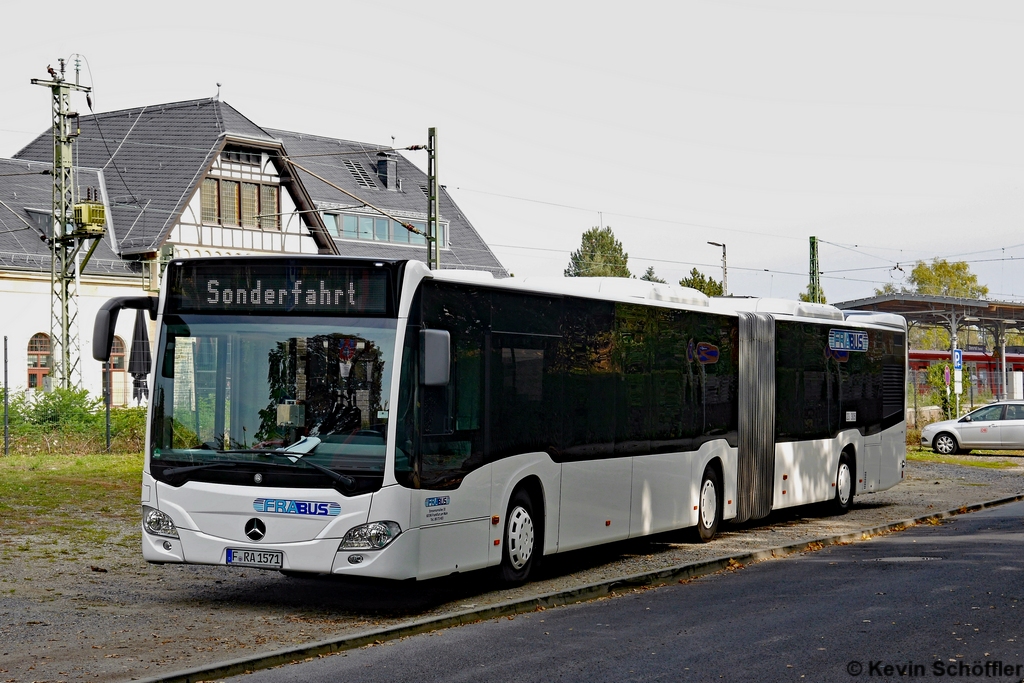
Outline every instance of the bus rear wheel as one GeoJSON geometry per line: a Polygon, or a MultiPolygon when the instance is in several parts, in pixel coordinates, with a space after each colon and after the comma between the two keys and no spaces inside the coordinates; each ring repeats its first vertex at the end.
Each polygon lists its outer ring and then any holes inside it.
{"type": "Polygon", "coordinates": [[[721,486],[716,468],[709,465],[704,472],[699,491],[697,530],[694,538],[700,542],[709,542],[715,537],[722,517],[721,492],[721,486]]]}
{"type": "Polygon", "coordinates": [[[502,580],[509,584],[519,584],[526,581],[537,563],[536,558],[538,535],[535,527],[533,501],[525,490],[521,489],[514,493],[509,503],[505,520],[502,559],[500,570],[502,580]]]}

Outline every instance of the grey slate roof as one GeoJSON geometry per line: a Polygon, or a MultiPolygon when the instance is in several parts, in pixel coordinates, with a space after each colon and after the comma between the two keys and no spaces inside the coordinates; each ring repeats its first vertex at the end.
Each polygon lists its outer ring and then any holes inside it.
{"type": "MultiPolygon", "coordinates": [[[[0,254],[0,269],[50,272],[51,249],[43,239],[45,227],[52,217],[52,164],[18,160],[0,159],[0,254]],[[27,209],[39,209],[35,213],[27,209]]],[[[104,236],[86,267],[85,273],[126,275],[138,272],[138,265],[118,258],[113,252],[108,238],[104,236]]],[[[76,178],[80,187],[100,189],[103,180],[95,169],[78,168],[76,178]]]]}
{"type": "MultiPolygon", "coordinates": [[[[375,172],[376,154],[380,146],[284,131],[261,128],[225,102],[210,98],[135,108],[80,117],[81,132],[75,145],[75,166],[102,169],[109,202],[108,225],[121,255],[128,258],[158,251],[228,136],[245,139],[270,150],[281,148],[298,163],[384,210],[426,213],[426,198],[421,188],[426,185],[426,175],[401,155],[396,155],[402,190],[386,190],[375,172]],[[352,159],[364,169],[375,187],[360,186],[343,161],[352,159]],[[341,152],[343,156],[317,156],[341,152]]],[[[379,243],[335,239],[332,244],[316,214],[307,212],[313,208],[362,206],[343,193],[299,170],[294,176],[285,164],[280,165],[283,184],[297,176],[300,184],[291,184],[294,196],[323,251],[333,248],[342,255],[425,260],[427,250],[379,243]]],[[[447,193],[442,191],[440,214],[449,224],[449,249],[442,252],[442,267],[490,270],[500,277],[508,274],[447,193]]],[[[15,155],[17,161],[51,163],[53,154],[51,132],[47,130],[15,155]]],[[[38,207],[49,209],[49,198],[38,207]]],[[[38,187],[47,188],[48,175],[38,187]]]]}
{"type": "MultiPolygon", "coordinates": [[[[75,145],[76,165],[103,169],[107,184],[113,230],[122,253],[128,255],[150,252],[158,249],[173,226],[220,147],[223,134],[232,134],[275,143],[267,133],[225,103],[214,99],[204,99],[108,112],[80,118],[81,133],[75,145]]],[[[14,156],[19,159],[52,161],[52,135],[49,129],[14,156]]]]}
{"type": "MultiPolygon", "coordinates": [[[[423,190],[427,183],[426,175],[402,155],[396,155],[399,177],[402,181],[400,190],[387,190],[376,174],[377,153],[386,147],[357,142],[267,128],[266,132],[283,142],[286,153],[297,163],[361,198],[386,210],[408,211],[426,214],[427,200],[423,190]],[[374,187],[368,188],[360,184],[346,165],[345,160],[356,163],[368,176],[374,187]]],[[[449,222],[451,248],[442,252],[441,260],[442,268],[462,268],[488,270],[500,277],[507,276],[507,272],[446,191],[442,190],[439,206],[441,217],[449,222]]],[[[382,243],[335,239],[339,251],[342,255],[426,260],[426,247],[418,248],[392,246],[382,243]]],[[[330,186],[298,169],[302,182],[317,207],[343,207],[360,208],[361,204],[330,186]]]]}

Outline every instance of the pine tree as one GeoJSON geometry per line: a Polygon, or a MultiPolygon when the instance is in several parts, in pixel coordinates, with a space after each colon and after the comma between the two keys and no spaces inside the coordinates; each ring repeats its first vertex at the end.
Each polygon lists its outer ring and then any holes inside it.
{"type": "Polygon", "coordinates": [[[702,292],[708,296],[722,296],[723,292],[722,283],[701,273],[697,268],[693,268],[688,276],[679,281],[679,286],[692,288],[702,292]]]}
{"type": "Polygon", "coordinates": [[[640,279],[646,281],[660,283],[667,283],[664,279],[656,275],[655,271],[653,266],[649,266],[644,274],[640,279]]]}
{"type": "Polygon", "coordinates": [[[569,264],[564,273],[566,277],[598,277],[603,276],[632,277],[628,267],[628,255],[623,250],[622,244],[615,238],[611,228],[594,227],[583,233],[580,248],[571,254],[569,264]]]}

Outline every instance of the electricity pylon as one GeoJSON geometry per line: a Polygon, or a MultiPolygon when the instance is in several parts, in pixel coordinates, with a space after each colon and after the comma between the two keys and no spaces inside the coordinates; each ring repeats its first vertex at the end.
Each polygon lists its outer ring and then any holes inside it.
{"type": "Polygon", "coordinates": [[[818,239],[814,236],[810,236],[810,255],[809,274],[808,301],[816,303],[822,303],[823,296],[820,281],[820,275],[818,253],[818,239]]]}
{"type": "Polygon", "coordinates": [[[81,385],[80,353],[77,324],[78,302],[78,274],[91,256],[104,232],[105,216],[103,203],[91,201],[75,203],[73,144],[79,134],[78,115],[69,108],[71,91],[90,92],[90,88],[78,84],[78,67],[74,84],[64,79],[65,63],[61,58],[59,72],[48,66],[51,79],[32,79],[31,83],[50,88],[52,97],[53,161],[52,225],[48,240],[51,250],[51,369],[54,387],[73,388],[81,385]],[[82,248],[92,242],[80,265],[78,261],[82,248]]]}
{"type": "Polygon", "coordinates": [[[441,241],[439,231],[439,188],[437,173],[437,135],[436,128],[430,127],[428,131],[428,142],[427,146],[428,158],[428,167],[427,171],[428,183],[427,240],[428,255],[427,260],[428,267],[432,270],[440,268],[441,241]]]}

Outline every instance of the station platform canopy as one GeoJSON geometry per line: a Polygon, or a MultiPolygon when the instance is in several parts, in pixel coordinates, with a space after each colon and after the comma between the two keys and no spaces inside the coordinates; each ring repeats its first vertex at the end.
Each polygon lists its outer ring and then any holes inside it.
{"type": "Polygon", "coordinates": [[[998,339],[1003,339],[1008,330],[1024,330],[1024,303],[1007,302],[991,300],[915,294],[911,293],[895,293],[833,304],[841,310],[864,310],[899,314],[906,318],[909,324],[915,326],[936,326],[948,328],[955,343],[957,336],[957,330],[966,326],[983,328],[994,333],[998,339]]]}

